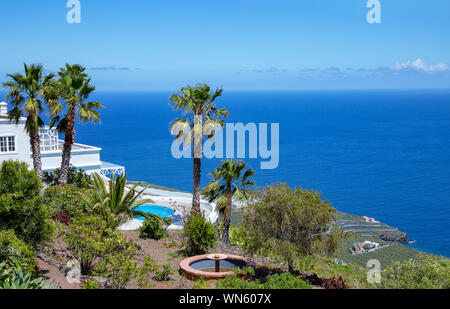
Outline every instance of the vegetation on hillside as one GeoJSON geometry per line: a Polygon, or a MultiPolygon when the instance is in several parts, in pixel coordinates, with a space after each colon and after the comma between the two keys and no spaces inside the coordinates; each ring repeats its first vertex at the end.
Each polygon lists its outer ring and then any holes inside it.
{"type": "Polygon", "coordinates": [[[243,220],[241,227],[244,240],[243,246],[250,252],[272,256],[282,259],[288,266],[290,271],[293,271],[299,257],[314,255],[320,256],[333,254],[339,247],[339,240],[344,237],[343,233],[335,227],[332,216],[335,211],[329,203],[321,198],[320,194],[314,191],[303,190],[299,188],[292,189],[285,184],[279,183],[272,186],[267,186],[257,191],[248,204],[244,209],[243,220]]]}

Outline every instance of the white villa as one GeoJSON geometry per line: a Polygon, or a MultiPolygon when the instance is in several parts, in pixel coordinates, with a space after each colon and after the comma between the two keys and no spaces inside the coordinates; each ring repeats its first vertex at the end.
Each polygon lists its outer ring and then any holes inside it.
{"type": "MultiPolygon", "coordinates": [[[[25,118],[21,119],[18,124],[9,120],[8,116],[7,103],[1,101],[0,106],[0,163],[6,160],[13,160],[25,162],[31,167],[33,166],[29,137],[25,130],[25,118]]],[[[97,172],[104,176],[108,176],[112,173],[119,175],[125,173],[125,167],[106,162],[101,161],[101,149],[97,147],[74,143],[71,155],[71,165],[79,169],[85,170],[89,174],[97,172]]],[[[44,171],[51,171],[60,168],[62,157],[62,149],[63,141],[59,139],[58,134],[55,129],[50,129],[47,127],[40,129],[42,169],[44,171]]]]}

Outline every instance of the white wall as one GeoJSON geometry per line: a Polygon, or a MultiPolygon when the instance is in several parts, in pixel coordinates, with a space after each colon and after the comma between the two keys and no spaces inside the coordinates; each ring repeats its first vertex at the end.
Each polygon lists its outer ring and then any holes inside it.
{"type": "MultiPolygon", "coordinates": [[[[73,150],[71,154],[71,160],[70,162],[73,166],[84,169],[88,169],[88,167],[97,169],[101,166],[100,155],[100,149],[93,149],[91,150],[73,150]]],[[[62,151],[55,151],[53,152],[41,152],[42,166],[43,170],[52,170],[58,168],[60,168],[62,159],[62,151]]]]}
{"type": "MultiPolygon", "coordinates": [[[[7,160],[13,160],[25,162],[32,168],[33,167],[30,142],[28,134],[24,130],[25,121],[23,120],[17,125],[6,118],[0,116],[0,136],[16,136],[16,151],[11,153],[0,153],[0,163],[7,160]]],[[[71,165],[87,170],[98,170],[101,166],[100,155],[101,149],[99,148],[91,147],[90,149],[76,150],[72,150],[71,161],[71,165]]],[[[62,153],[59,149],[59,151],[45,152],[41,152],[42,170],[53,170],[61,167],[62,153]]]]}
{"type": "Polygon", "coordinates": [[[17,126],[14,122],[10,122],[8,118],[0,118],[0,136],[15,136],[16,147],[16,151],[12,153],[0,153],[0,163],[6,160],[16,160],[25,162],[32,166],[31,148],[28,135],[24,129],[25,121],[21,120],[17,126]]]}

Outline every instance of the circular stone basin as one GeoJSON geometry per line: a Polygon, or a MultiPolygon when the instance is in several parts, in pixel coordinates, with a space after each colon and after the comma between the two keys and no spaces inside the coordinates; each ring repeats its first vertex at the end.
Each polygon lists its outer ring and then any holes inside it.
{"type": "Polygon", "coordinates": [[[248,263],[246,259],[240,256],[227,254],[207,254],[203,255],[196,256],[183,260],[180,264],[181,269],[188,279],[193,280],[198,279],[202,277],[206,279],[221,279],[233,274],[233,270],[240,267],[245,267],[248,263]],[[220,272],[215,272],[216,260],[220,266],[220,272]]]}

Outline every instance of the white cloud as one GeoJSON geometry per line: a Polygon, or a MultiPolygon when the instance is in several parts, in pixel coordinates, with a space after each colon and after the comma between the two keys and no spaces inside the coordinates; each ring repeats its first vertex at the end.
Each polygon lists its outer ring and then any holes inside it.
{"type": "Polygon", "coordinates": [[[411,70],[429,73],[441,72],[445,72],[450,71],[450,66],[442,62],[440,62],[434,65],[430,65],[426,63],[420,58],[416,59],[418,60],[413,61],[409,61],[401,63],[396,63],[392,68],[392,70],[396,71],[400,71],[411,70]]]}

